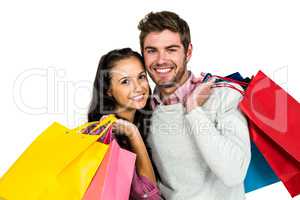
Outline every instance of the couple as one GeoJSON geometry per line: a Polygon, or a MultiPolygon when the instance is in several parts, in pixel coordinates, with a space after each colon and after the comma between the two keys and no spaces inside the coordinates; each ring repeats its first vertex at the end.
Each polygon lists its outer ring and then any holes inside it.
{"type": "Polygon", "coordinates": [[[139,22],[140,38],[140,44],[142,55],[128,48],[114,50],[102,56],[99,64],[94,83],[93,95],[88,114],[88,121],[96,121],[108,114],[114,113],[119,118],[113,126],[113,132],[119,144],[137,154],[136,167],[131,188],[130,199],[201,200],[239,200],[244,199],[244,188],[243,183],[250,160],[250,142],[247,121],[238,109],[238,104],[242,97],[240,93],[230,88],[223,87],[215,88],[213,79],[205,83],[202,77],[195,77],[187,68],[187,64],[192,54],[192,47],[189,28],[188,24],[175,13],[166,11],[150,13],[139,22]],[[152,96],[151,93],[146,72],[148,73],[156,85],[152,96]]]}

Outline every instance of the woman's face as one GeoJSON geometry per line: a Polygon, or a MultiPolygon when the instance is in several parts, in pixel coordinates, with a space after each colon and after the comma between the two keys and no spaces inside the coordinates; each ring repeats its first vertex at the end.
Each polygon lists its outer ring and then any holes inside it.
{"type": "Polygon", "coordinates": [[[135,57],[131,57],[129,58],[123,59],[117,62],[111,70],[111,81],[110,88],[107,93],[114,98],[117,103],[116,107],[117,111],[124,110],[130,110],[141,109],[145,107],[147,100],[149,96],[149,86],[147,78],[145,69],[141,62],[135,57]]]}

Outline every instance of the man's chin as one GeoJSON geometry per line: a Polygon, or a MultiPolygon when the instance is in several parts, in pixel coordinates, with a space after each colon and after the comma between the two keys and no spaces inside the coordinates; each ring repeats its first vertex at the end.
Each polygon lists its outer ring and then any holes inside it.
{"type": "Polygon", "coordinates": [[[164,96],[168,96],[172,94],[176,91],[177,88],[174,86],[172,87],[160,88],[159,90],[162,95],[164,96]]]}
{"type": "Polygon", "coordinates": [[[159,87],[157,88],[163,89],[172,88],[176,86],[176,83],[172,82],[167,82],[165,83],[161,83],[157,85],[159,87]]]}
{"type": "Polygon", "coordinates": [[[157,87],[158,85],[158,87],[163,89],[164,88],[171,88],[176,87],[177,83],[176,84],[175,78],[171,78],[173,79],[166,80],[162,80],[158,81],[157,87]]]}

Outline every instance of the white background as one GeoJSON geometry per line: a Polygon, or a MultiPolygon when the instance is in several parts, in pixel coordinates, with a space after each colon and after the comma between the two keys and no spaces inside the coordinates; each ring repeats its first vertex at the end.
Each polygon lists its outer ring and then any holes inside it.
{"type": "MultiPolygon", "coordinates": [[[[245,76],[251,76],[261,69],[283,87],[299,101],[300,95],[298,74],[300,65],[300,32],[299,28],[300,12],[300,6],[296,0],[274,1],[255,0],[251,1],[189,1],[185,0],[177,1],[140,1],[36,1],[32,0],[22,1],[12,0],[0,3],[0,29],[1,102],[0,106],[1,118],[0,145],[0,177],[35,138],[48,126],[55,120],[71,128],[86,121],[86,114],[91,95],[92,84],[100,56],[110,50],[129,46],[139,51],[139,45],[137,25],[139,20],[147,13],[151,11],[171,10],[176,12],[190,24],[194,52],[189,67],[196,74],[202,71],[223,75],[239,71],[245,76]]],[[[267,198],[280,200],[291,199],[281,182],[247,194],[247,200],[258,200],[267,198]]]]}

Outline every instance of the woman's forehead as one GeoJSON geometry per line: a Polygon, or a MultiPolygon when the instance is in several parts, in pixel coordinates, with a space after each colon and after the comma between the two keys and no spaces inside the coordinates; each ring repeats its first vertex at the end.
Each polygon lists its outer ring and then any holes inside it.
{"type": "Polygon", "coordinates": [[[133,59],[129,58],[127,59],[125,59],[118,62],[116,64],[111,70],[112,75],[117,76],[134,76],[138,75],[143,72],[145,71],[145,69],[141,62],[138,59],[134,58],[133,59]]]}

